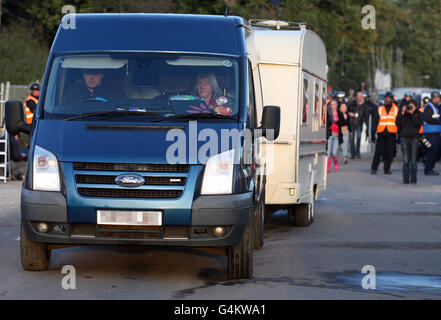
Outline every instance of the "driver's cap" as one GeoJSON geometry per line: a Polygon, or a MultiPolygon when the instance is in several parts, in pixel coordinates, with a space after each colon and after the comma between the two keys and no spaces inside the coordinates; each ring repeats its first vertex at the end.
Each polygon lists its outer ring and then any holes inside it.
{"type": "Polygon", "coordinates": [[[84,74],[94,75],[103,74],[103,72],[99,69],[83,69],[82,72],[84,74]]]}

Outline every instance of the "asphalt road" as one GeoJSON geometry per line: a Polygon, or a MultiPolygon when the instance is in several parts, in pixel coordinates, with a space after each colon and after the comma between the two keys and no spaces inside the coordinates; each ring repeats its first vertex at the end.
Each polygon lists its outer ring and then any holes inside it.
{"type": "Polygon", "coordinates": [[[280,211],[267,224],[264,247],[254,252],[254,278],[250,281],[228,281],[226,274],[226,257],[185,248],[126,248],[91,246],[53,250],[50,271],[26,272],[21,269],[19,250],[19,202],[21,182],[0,183],[0,299],[251,299],[441,299],[441,177],[425,177],[420,168],[418,186],[401,185],[400,161],[393,163],[393,176],[377,175],[372,177],[369,170],[370,158],[353,161],[336,173],[332,172],[328,177],[328,190],[320,198],[316,205],[316,217],[313,225],[306,228],[291,227],[286,212],[280,211]],[[76,290],[65,290],[60,286],[64,275],[60,272],[64,265],[74,265],[76,272],[76,290]],[[361,268],[366,265],[373,265],[376,271],[376,289],[363,289],[361,268]]]}

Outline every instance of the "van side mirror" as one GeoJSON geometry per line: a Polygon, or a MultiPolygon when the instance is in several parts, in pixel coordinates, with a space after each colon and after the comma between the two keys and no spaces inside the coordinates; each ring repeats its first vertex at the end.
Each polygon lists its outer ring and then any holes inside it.
{"type": "Polygon", "coordinates": [[[24,117],[23,104],[19,101],[7,101],[5,105],[5,124],[7,130],[10,135],[16,135],[21,132],[28,134],[30,133],[30,125],[24,122],[24,117]]]}
{"type": "Polygon", "coordinates": [[[269,140],[275,140],[278,138],[280,129],[280,107],[278,106],[265,106],[263,109],[263,113],[262,117],[261,128],[263,130],[262,134],[269,140]],[[275,135],[267,135],[267,130],[273,130],[274,134],[275,135]]]}

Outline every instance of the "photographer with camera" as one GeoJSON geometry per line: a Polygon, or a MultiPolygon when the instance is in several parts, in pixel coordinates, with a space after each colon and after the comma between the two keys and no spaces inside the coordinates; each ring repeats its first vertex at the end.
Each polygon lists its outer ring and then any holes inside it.
{"type": "Polygon", "coordinates": [[[400,112],[397,117],[396,122],[398,129],[398,133],[403,156],[403,183],[406,184],[412,183],[413,184],[417,183],[417,164],[418,144],[420,133],[419,133],[422,123],[421,114],[417,106],[417,102],[413,100],[408,100],[406,104],[403,104],[400,112]]]}
{"type": "Polygon", "coordinates": [[[427,156],[425,168],[425,175],[432,176],[439,176],[439,173],[434,171],[435,164],[438,159],[440,153],[441,147],[441,139],[440,135],[441,131],[441,122],[439,109],[439,103],[441,102],[440,93],[437,91],[433,91],[431,94],[431,100],[425,105],[423,115],[424,127],[424,134],[429,142],[430,142],[431,146],[427,151],[427,156]]]}

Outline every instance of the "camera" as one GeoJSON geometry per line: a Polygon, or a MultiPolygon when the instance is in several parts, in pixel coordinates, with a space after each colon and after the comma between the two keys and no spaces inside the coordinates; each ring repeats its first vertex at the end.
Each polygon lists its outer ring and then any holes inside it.
{"type": "Polygon", "coordinates": [[[420,142],[427,148],[431,148],[432,145],[431,144],[426,138],[426,137],[423,136],[420,138],[420,142]]]}

